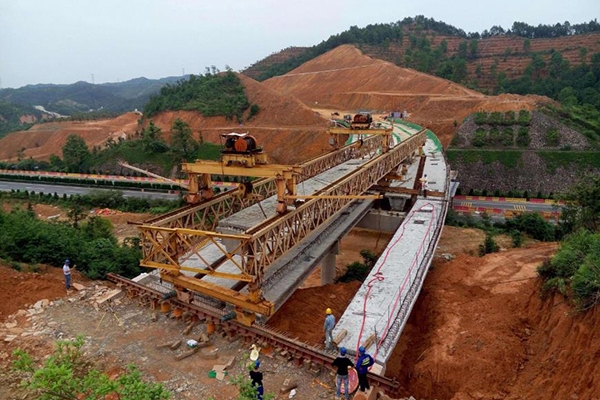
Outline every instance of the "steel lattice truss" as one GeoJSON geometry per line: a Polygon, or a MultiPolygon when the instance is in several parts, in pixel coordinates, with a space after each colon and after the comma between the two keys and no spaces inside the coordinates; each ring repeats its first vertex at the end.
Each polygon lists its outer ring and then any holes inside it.
{"type": "MultiPolygon", "coordinates": [[[[335,196],[361,195],[392,171],[398,168],[402,161],[417,151],[424,144],[426,137],[424,130],[386,152],[376,157],[366,164],[316,193],[328,197],[311,199],[295,210],[268,220],[242,234],[226,234],[214,232],[218,221],[258,201],[253,199],[245,201],[238,196],[226,193],[202,204],[184,209],[156,220],[150,225],[140,225],[143,254],[142,266],[158,268],[166,272],[165,278],[177,276],[178,271],[185,270],[217,277],[247,282],[250,295],[246,297],[225,288],[221,289],[200,279],[184,277],[186,284],[196,290],[207,293],[248,310],[269,315],[274,308],[262,299],[261,288],[264,272],[272,264],[298,244],[312,232],[325,226],[332,218],[336,218],[355,199],[335,196]],[[211,264],[201,257],[200,250],[209,244],[223,253],[218,265],[211,264]],[[239,274],[221,273],[215,269],[225,261],[229,261],[239,269],[239,274]],[[197,255],[205,267],[188,267],[181,264],[192,254],[197,255]]],[[[357,156],[355,147],[348,146],[337,151],[302,164],[305,173],[301,181],[357,156]]],[[[254,185],[255,192],[264,193],[265,197],[275,192],[274,179],[262,179],[254,185]]],[[[381,135],[366,139],[360,151],[374,152],[381,141],[381,135]]]]}

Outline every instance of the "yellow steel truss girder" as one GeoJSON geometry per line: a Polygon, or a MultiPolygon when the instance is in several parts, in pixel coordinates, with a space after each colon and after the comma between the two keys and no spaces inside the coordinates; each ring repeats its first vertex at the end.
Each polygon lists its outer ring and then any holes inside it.
{"type": "Polygon", "coordinates": [[[334,134],[345,134],[349,135],[353,134],[358,135],[392,135],[392,128],[386,129],[360,129],[338,128],[330,128],[327,133],[334,134]]]}
{"type": "MultiPolygon", "coordinates": [[[[233,190],[216,196],[212,199],[193,206],[187,206],[166,216],[156,218],[146,221],[146,225],[173,227],[183,227],[206,230],[214,230],[218,221],[231,215],[246,207],[250,206],[259,202],[258,198],[242,199],[233,190]]],[[[351,144],[340,149],[312,159],[302,164],[303,174],[298,179],[299,183],[337,165],[370,152],[374,152],[383,143],[380,136],[373,136],[364,141],[362,146],[359,150],[351,144]]],[[[254,192],[266,198],[276,194],[275,178],[264,178],[253,182],[254,192]]]]}
{"type": "Polygon", "coordinates": [[[298,166],[293,166],[273,164],[258,164],[251,168],[248,168],[234,165],[228,166],[220,162],[200,160],[193,163],[182,163],[182,171],[191,174],[214,174],[238,176],[253,177],[262,177],[271,178],[280,177],[285,179],[289,179],[302,174],[302,167],[298,166]]]}
{"type": "Polygon", "coordinates": [[[274,304],[261,298],[257,303],[252,301],[251,296],[243,294],[233,290],[216,285],[194,278],[188,277],[183,275],[173,276],[166,273],[161,273],[161,278],[178,286],[204,294],[212,298],[218,299],[246,310],[269,316],[274,313],[274,304]]]}
{"type": "Polygon", "coordinates": [[[241,253],[247,242],[251,237],[247,235],[236,235],[180,228],[167,228],[147,226],[139,227],[142,236],[142,240],[151,246],[142,246],[143,252],[143,258],[140,264],[145,267],[158,268],[169,270],[184,270],[204,274],[208,274],[218,277],[249,282],[254,281],[255,277],[247,273],[247,268],[243,265],[244,259],[236,260],[236,254],[241,253]],[[225,258],[238,268],[241,274],[228,274],[218,273],[211,270],[212,265],[201,256],[198,249],[210,243],[222,253],[225,258]],[[191,267],[182,265],[182,257],[188,258],[195,253],[199,259],[203,263],[205,268],[191,267]],[[216,239],[232,239],[234,243],[238,243],[237,247],[230,252],[216,239]]]}
{"type": "Polygon", "coordinates": [[[388,152],[374,159],[357,170],[317,193],[333,197],[321,199],[317,198],[309,201],[291,213],[284,215],[272,224],[262,227],[258,232],[248,231],[254,237],[248,243],[250,252],[255,256],[248,260],[248,264],[259,263],[252,269],[257,271],[257,276],[261,276],[265,269],[302,240],[312,231],[324,223],[340,211],[353,200],[336,197],[336,195],[346,195],[350,193],[362,193],[401,163],[406,158],[422,146],[426,138],[424,129],[388,152]],[[286,235],[286,240],[281,240],[282,235],[286,235]]]}

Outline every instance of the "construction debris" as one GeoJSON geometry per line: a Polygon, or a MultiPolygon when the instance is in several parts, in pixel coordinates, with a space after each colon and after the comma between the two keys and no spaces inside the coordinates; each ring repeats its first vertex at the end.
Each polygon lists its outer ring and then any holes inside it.
{"type": "Polygon", "coordinates": [[[298,387],[298,385],[297,381],[293,381],[289,378],[286,378],[284,382],[281,388],[280,387],[280,392],[281,394],[285,394],[298,387]]]}
{"type": "Polygon", "coordinates": [[[196,347],[193,348],[188,350],[181,353],[174,358],[178,361],[180,361],[198,352],[198,348],[196,347]]]}

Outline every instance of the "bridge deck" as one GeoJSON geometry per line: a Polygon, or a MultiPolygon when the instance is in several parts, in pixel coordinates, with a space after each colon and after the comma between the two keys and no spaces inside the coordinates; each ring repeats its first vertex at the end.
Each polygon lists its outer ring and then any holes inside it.
{"type": "MultiPolygon", "coordinates": [[[[344,330],[348,333],[338,346],[347,348],[349,353],[355,354],[359,346],[365,344],[370,337],[372,343],[367,350],[374,358],[380,369],[384,370],[387,362],[397,342],[417,298],[430,265],[444,221],[447,208],[446,199],[420,196],[396,232],[367,278],[338,322],[334,330],[334,337],[344,330]]],[[[442,153],[431,153],[431,144],[428,140],[426,147],[427,157],[424,172],[428,174],[430,190],[445,192],[446,180],[446,165],[442,153]]],[[[400,185],[413,186],[414,177],[400,185]]],[[[413,168],[409,168],[409,175],[414,175],[413,168]]]]}

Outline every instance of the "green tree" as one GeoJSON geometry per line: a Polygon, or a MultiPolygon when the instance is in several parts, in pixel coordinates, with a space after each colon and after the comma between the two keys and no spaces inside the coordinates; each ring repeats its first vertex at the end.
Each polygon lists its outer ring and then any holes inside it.
{"type": "Polygon", "coordinates": [[[564,233],[569,233],[577,230],[583,228],[593,231],[598,231],[600,227],[600,176],[592,174],[588,174],[581,179],[563,195],[561,197],[566,203],[561,212],[561,227],[564,233]]]}
{"type": "Polygon", "coordinates": [[[490,253],[497,252],[499,251],[499,247],[491,235],[487,234],[485,239],[483,243],[479,245],[479,256],[483,256],[490,253]]]}
{"type": "Polygon", "coordinates": [[[134,365],[129,365],[124,373],[116,379],[112,379],[107,375],[91,367],[83,356],[82,347],[84,343],[83,336],[71,341],[58,341],[56,351],[44,360],[43,365],[37,366],[31,355],[20,349],[15,350],[13,354],[15,358],[13,368],[25,374],[24,386],[36,394],[36,398],[40,400],[103,400],[107,398],[112,398],[134,400],[165,400],[170,398],[170,393],[164,389],[160,383],[149,383],[143,381],[140,371],[134,365]]]}
{"type": "Polygon", "coordinates": [[[162,130],[154,124],[152,120],[151,120],[146,128],[142,129],[142,145],[145,151],[152,153],[163,153],[167,151],[168,147],[162,135],[162,130]]]}
{"type": "Polygon", "coordinates": [[[86,214],[83,206],[80,202],[76,201],[72,205],[67,212],[67,217],[71,223],[74,228],[79,228],[79,221],[85,220],[86,214]]]}
{"type": "Polygon", "coordinates": [[[64,162],[67,168],[71,172],[83,172],[90,158],[90,153],[87,145],[81,137],[77,135],[72,134],[67,137],[66,142],[62,149],[64,162]]]}
{"type": "Polygon", "coordinates": [[[442,53],[445,54],[447,53],[448,49],[448,44],[446,39],[443,39],[441,42],[439,47],[442,53]]]}
{"type": "Polygon", "coordinates": [[[471,59],[475,59],[477,55],[478,47],[478,40],[476,39],[472,39],[469,43],[469,49],[470,57],[471,59]]]}
{"type": "Polygon", "coordinates": [[[465,59],[467,58],[468,44],[466,41],[462,41],[459,45],[457,51],[458,58],[465,59]]]}
{"type": "Polygon", "coordinates": [[[523,50],[527,53],[529,53],[531,48],[531,43],[530,39],[526,38],[523,43],[523,50]]]}
{"type": "Polygon", "coordinates": [[[192,130],[189,125],[189,124],[179,118],[177,118],[173,123],[171,129],[172,134],[171,143],[171,151],[180,159],[187,161],[191,161],[198,149],[198,144],[192,135],[192,130]]]}

